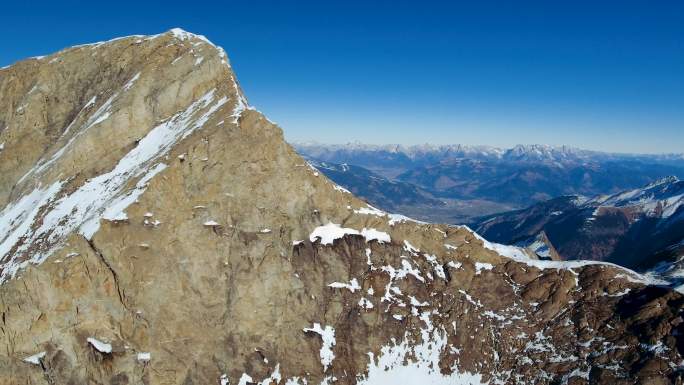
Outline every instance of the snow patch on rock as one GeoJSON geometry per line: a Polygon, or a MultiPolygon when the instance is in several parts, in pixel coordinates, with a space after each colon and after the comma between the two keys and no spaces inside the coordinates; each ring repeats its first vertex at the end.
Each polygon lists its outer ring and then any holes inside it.
{"type": "Polygon", "coordinates": [[[102,353],[106,353],[108,354],[112,352],[112,345],[108,343],[106,343],[92,337],[88,337],[87,342],[91,345],[97,350],[102,353]]]}
{"type": "Polygon", "coordinates": [[[370,362],[367,368],[368,374],[364,377],[358,379],[358,385],[426,384],[437,385],[480,385],[487,384],[483,380],[481,375],[458,371],[454,366],[452,374],[445,375],[440,372],[440,356],[447,347],[447,338],[445,332],[434,329],[430,326],[423,331],[423,335],[429,337],[418,344],[412,344],[407,341],[408,336],[399,344],[385,346],[381,348],[378,358],[372,352],[368,353],[370,362]]]}
{"type": "Polygon", "coordinates": [[[336,343],[335,336],[335,331],[333,327],[329,326],[322,327],[319,323],[314,323],[312,328],[306,328],[302,330],[305,332],[312,332],[320,335],[322,339],[322,346],[320,350],[320,357],[324,372],[326,371],[334,359],[334,353],[332,349],[336,343]]]}
{"type": "Polygon", "coordinates": [[[356,278],[354,278],[348,283],[334,282],[328,285],[329,287],[334,288],[340,288],[340,289],[344,288],[350,290],[353,294],[356,290],[360,290],[361,288],[356,278]]]}
{"type": "Polygon", "coordinates": [[[361,235],[365,237],[366,241],[369,242],[374,240],[380,243],[390,243],[391,241],[390,235],[385,232],[379,231],[373,228],[368,229],[364,227],[361,232],[361,235]]]}
{"type": "Polygon", "coordinates": [[[25,362],[30,363],[36,365],[41,365],[40,361],[44,356],[45,358],[46,353],[47,352],[43,351],[27,357],[22,360],[25,362]]]}
{"type": "Polygon", "coordinates": [[[332,245],[336,239],[340,239],[347,235],[362,235],[366,240],[366,242],[375,241],[380,243],[391,242],[391,238],[387,233],[371,228],[370,229],[364,228],[360,231],[350,228],[344,228],[337,224],[330,222],[326,225],[320,226],[314,229],[309,238],[312,243],[319,239],[322,245],[332,245]]]}

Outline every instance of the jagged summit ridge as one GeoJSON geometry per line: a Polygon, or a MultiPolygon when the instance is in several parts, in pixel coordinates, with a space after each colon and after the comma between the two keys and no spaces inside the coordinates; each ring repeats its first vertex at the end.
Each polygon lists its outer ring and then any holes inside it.
{"type": "Polygon", "coordinates": [[[175,384],[367,384],[412,382],[444,384],[606,382],[677,381],[678,344],[681,295],[649,284],[645,278],[614,265],[580,262],[569,264],[531,260],[518,248],[485,242],[468,228],[421,223],[375,209],[325,178],[283,141],[282,131],[257,111],[247,106],[233,73],[218,49],[196,37],[180,38],[171,32],[153,38],[135,37],[66,50],[42,59],[21,62],[0,74],[0,128],[0,140],[6,147],[0,154],[0,206],[5,230],[3,272],[9,274],[0,287],[2,323],[0,362],[0,384],[52,383],[175,384]]]}
{"type": "MultiPolygon", "coordinates": [[[[192,40],[197,41],[201,41],[212,46],[218,50],[220,54],[225,60],[224,64],[231,65],[223,48],[214,44],[203,35],[192,33],[177,27],[160,34],[150,35],[133,35],[118,37],[105,41],[75,45],[53,54],[49,55],[44,55],[32,57],[24,60],[33,60],[38,61],[46,59],[55,59],[54,57],[61,54],[66,50],[76,49],[85,47],[96,48],[103,45],[109,44],[123,40],[129,40],[134,39],[138,44],[144,41],[161,38],[167,36],[172,36],[181,41],[188,41],[192,40]]],[[[0,68],[0,71],[9,69],[14,65],[8,65],[0,68]]]]}

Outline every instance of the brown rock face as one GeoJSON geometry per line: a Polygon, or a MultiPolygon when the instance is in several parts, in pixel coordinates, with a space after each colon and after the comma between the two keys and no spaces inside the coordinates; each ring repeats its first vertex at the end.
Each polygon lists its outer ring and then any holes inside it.
{"type": "Polygon", "coordinates": [[[484,384],[681,383],[683,297],[674,291],[645,284],[642,277],[613,265],[530,261],[514,249],[487,243],[465,227],[423,224],[375,210],[330,182],[300,158],[283,140],[280,129],[246,104],[224,52],[199,36],[176,30],[161,35],[135,37],[71,48],[41,59],[30,59],[0,71],[0,251],[0,384],[484,384]]]}

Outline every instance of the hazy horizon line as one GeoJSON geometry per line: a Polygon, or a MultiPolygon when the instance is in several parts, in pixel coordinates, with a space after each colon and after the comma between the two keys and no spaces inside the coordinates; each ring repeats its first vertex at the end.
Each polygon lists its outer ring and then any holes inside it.
{"type": "Polygon", "coordinates": [[[398,147],[413,148],[422,146],[445,147],[461,146],[475,148],[485,148],[503,150],[511,150],[517,147],[529,147],[538,146],[559,149],[563,148],[588,152],[616,155],[649,156],[680,156],[684,158],[684,152],[637,152],[615,151],[599,150],[586,148],[570,145],[558,145],[539,143],[520,143],[510,146],[501,146],[482,144],[451,143],[437,144],[428,142],[407,144],[403,143],[372,143],[355,140],[342,143],[324,142],[313,140],[285,140],[290,144],[295,146],[300,145],[314,145],[330,147],[333,146],[339,146],[360,145],[377,148],[394,146],[398,147]]]}

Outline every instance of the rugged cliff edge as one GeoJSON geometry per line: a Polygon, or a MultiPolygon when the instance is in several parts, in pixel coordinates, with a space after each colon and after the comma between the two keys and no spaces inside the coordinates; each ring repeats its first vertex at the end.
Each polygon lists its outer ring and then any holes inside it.
{"type": "Polygon", "coordinates": [[[567,383],[656,384],[681,383],[684,344],[681,312],[684,296],[666,288],[651,286],[638,274],[606,263],[531,261],[517,249],[486,242],[467,228],[419,223],[374,209],[331,182],[301,159],[283,140],[280,129],[247,104],[223,50],[201,37],[177,29],[156,36],[135,36],[71,48],[46,57],[24,60],[0,72],[0,384],[396,384],[567,383]]]}

